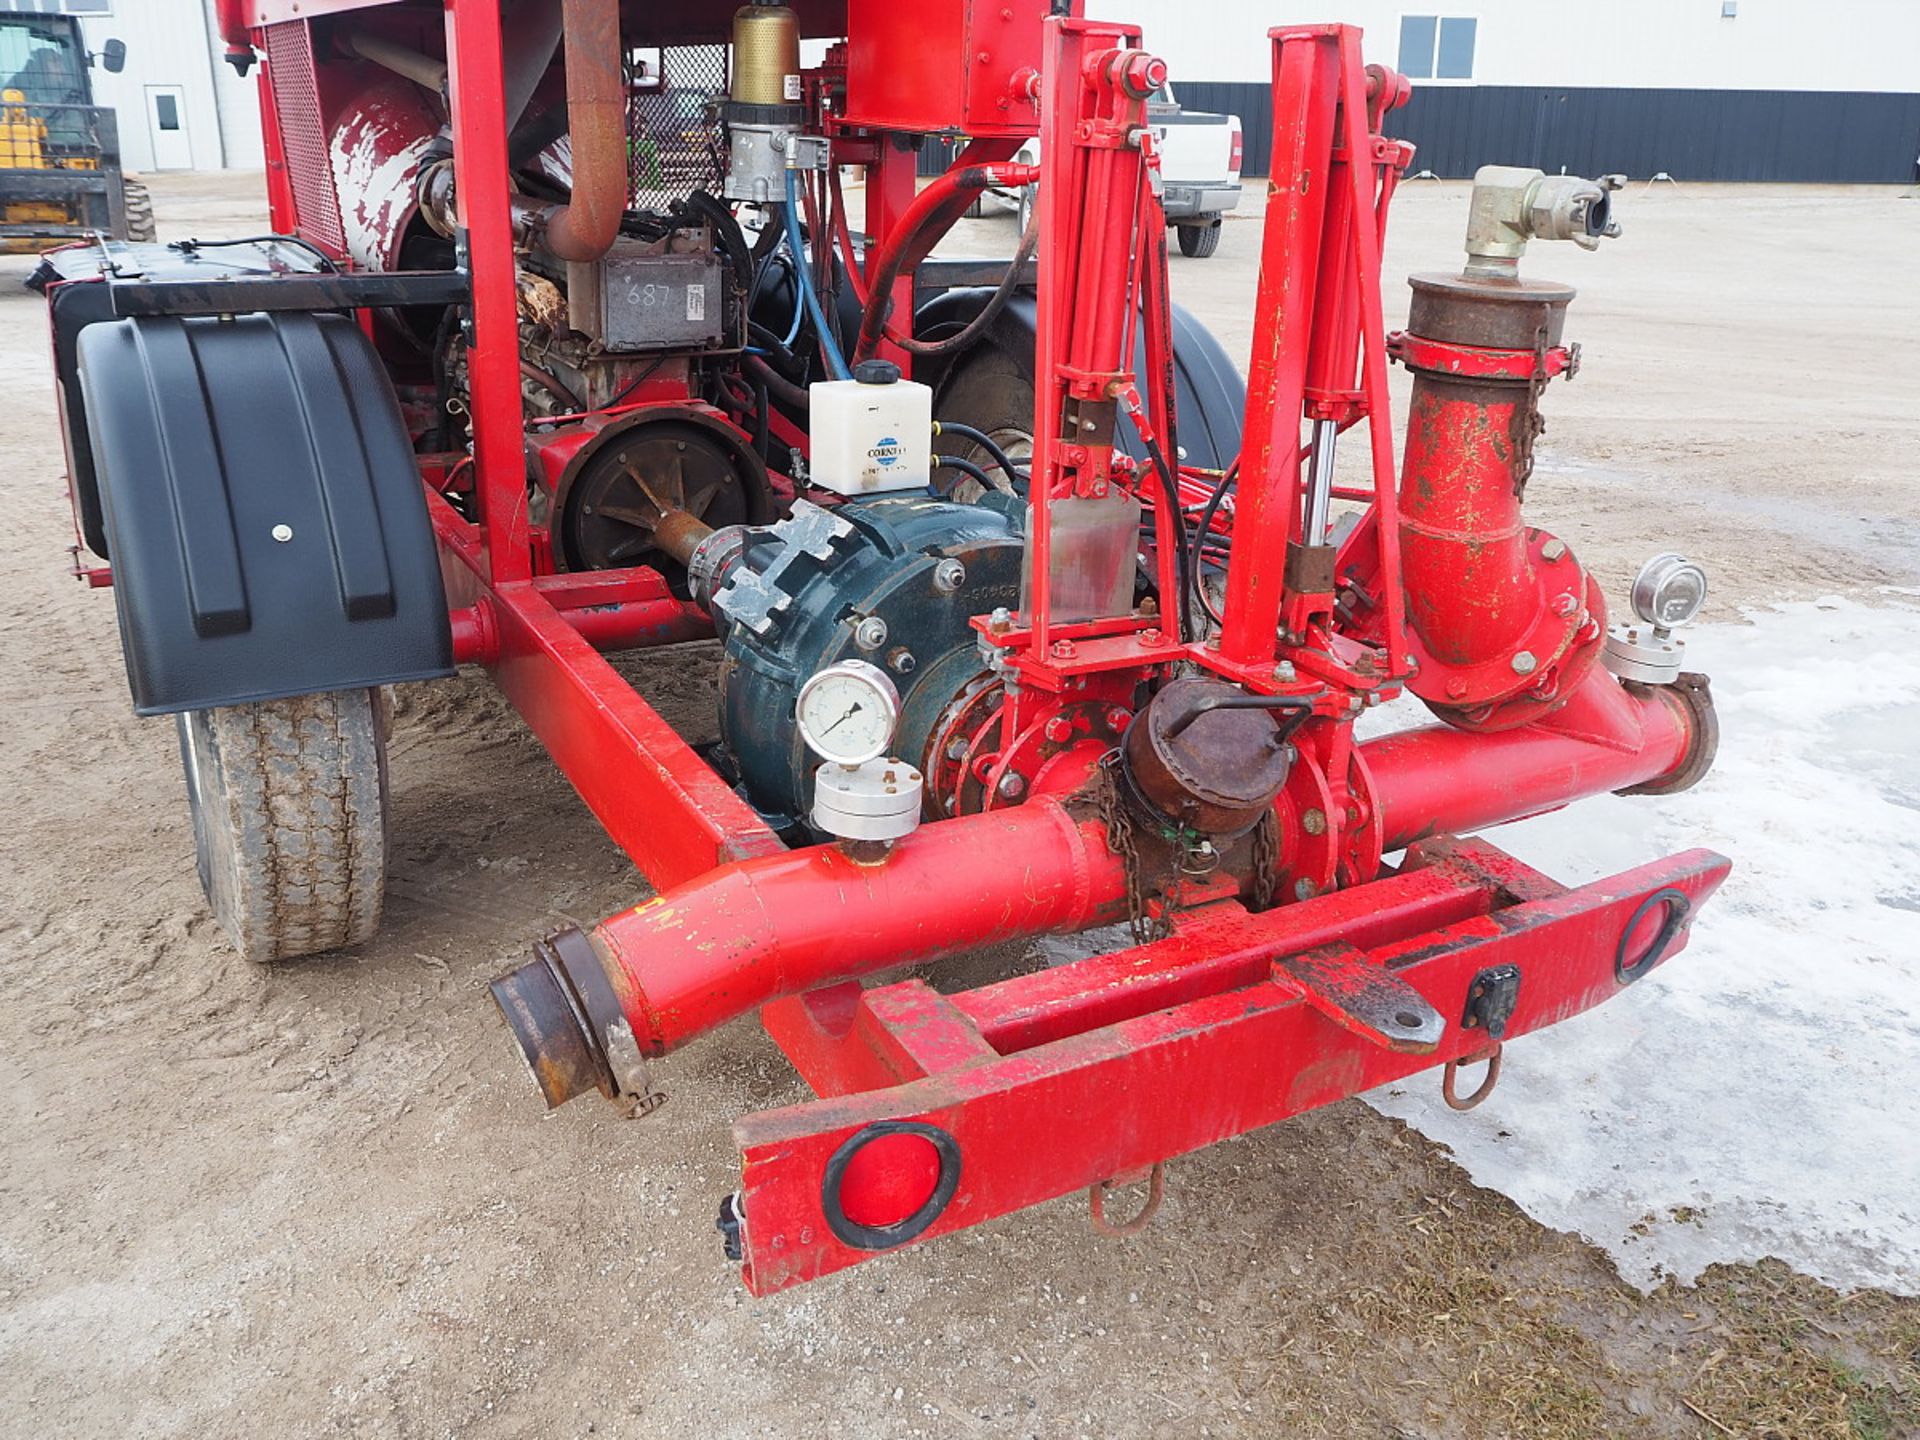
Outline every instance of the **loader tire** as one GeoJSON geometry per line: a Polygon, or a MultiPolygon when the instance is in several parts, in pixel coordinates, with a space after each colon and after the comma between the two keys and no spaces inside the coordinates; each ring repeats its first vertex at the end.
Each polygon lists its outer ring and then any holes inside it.
{"type": "Polygon", "coordinates": [[[127,239],[131,242],[153,242],[158,240],[153,205],[149,190],[141,180],[128,176],[123,178],[123,186],[127,227],[127,239]]]}
{"type": "Polygon", "coordinates": [[[244,959],[265,964],[365,943],[378,929],[383,902],[387,849],[386,703],[379,689],[365,689],[306,695],[184,713],[176,717],[194,831],[199,879],[216,918],[244,959]]]}

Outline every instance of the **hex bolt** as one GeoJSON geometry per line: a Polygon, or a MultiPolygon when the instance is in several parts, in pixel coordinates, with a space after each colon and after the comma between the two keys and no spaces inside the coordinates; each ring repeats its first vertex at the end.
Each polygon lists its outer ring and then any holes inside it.
{"type": "Polygon", "coordinates": [[[875,650],[884,645],[888,637],[889,631],[887,624],[881,617],[869,615],[857,622],[854,631],[854,640],[862,649],[875,650]]]}
{"type": "Polygon", "coordinates": [[[949,761],[958,762],[964,759],[968,748],[965,739],[955,738],[949,742],[945,750],[945,756],[949,761]]]}
{"type": "Polygon", "coordinates": [[[1556,562],[1560,560],[1567,554],[1568,550],[1566,543],[1558,538],[1554,538],[1547,541],[1542,547],[1541,552],[1542,558],[1550,562],[1556,562]]]}
{"type": "Polygon", "coordinates": [[[1047,740],[1056,744],[1064,742],[1070,738],[1073,728],[1071,720],[1066,715],[1055,715],[1046,724],[1044,733],[1047,740]]]}
{"type": "Polygon", "coordinates": [[[997,790],[1000,796],[1007,799],[1017,799],[1025,792],[1026,784],[1024,778],[1017,773],[1009,772],[998,781],[997,790]]]}
{"type": "Polygon", "coordinates": [[[1124,707],[1115,705],[1108,708],[1103,717],[1107,729],[1117,735],[1123,733],[1131,723],[1132,713],[1124,707]]]}
{"type": "Polygon", "coordinates": [[[1576,596],[1570,592],[1566,592],[1557,597],[1553,604],[1554,613],[1563,618],[1571,617],[1578,608],[1579,602],[1576,596]]]}
{"type": "Polygon", "coordinates": [[[953,559],[946,559],[937,564],[933,573],[933,582],[936,590],[945,593],[953,593],[964,585],[966,578],[966,569],[960,561],[953,559]]]}
{"type": "Polygon", "coordinates": [[[997,607],[990,613],[988,627],[991,632],[997,634],[1003,634],[1010,630],[1012,625],[1012,618],[1010,610],[1005,607],[997,607]]]}
{"type": "Polygon", "coordinates": [[[1296,899],[1303,901],[1314,897],[1317,893],[1317,887],[1311,879],[1303,878],[1296,882],[1293,888],[1296,899]]]}
{"type": "Polygon", "coordinates": [[[293,530],[291,526],[284,523],[280,523],[273,526],[270,533],[273,540],[282,543],[290,541],[293,537],[293,530]]]}
{"type": "Polygon", "coordinates": [[[912,673],[917,663],[912,653],[902,645],[889,653],[888,667],[903,676],[912,673]]]}
{"type": "Polygon", "coordinates": [[[1285,683],[1292,683],[1297,677],[1296,666],[1290,661],[1281,661],[1275,666],[1274,676],[1276,680],[1285,683]]]}
{"type": "Polygon", "coordinates": [[[1325,833],[1327,826],[1326,815],[1319,808],[1310,808],[1303,813],[1302,820],[1302,826],[1308,834],[1316,836],[1325,833]]]}
{"type": "Polygon", "coordinates": [[[1523,675],[1531,674],[1536,668],[1538,663],[1531,651],[1523,650],[1516,653],[1511,659],[1511,667],[1516,674],[1523,675]]]}

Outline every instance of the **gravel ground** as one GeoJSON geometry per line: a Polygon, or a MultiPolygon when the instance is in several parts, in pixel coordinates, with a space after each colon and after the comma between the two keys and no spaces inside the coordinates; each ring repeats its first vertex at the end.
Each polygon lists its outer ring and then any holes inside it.
{"type": "MultiPolygon", "coordinates": [[[[645,891],[480,673],[397,696],[391,897],[382,937],[359,952],[272,970],[239,962],[207,915],[195,882],[173,727],[130,717],[108,601],[64,575],[69,532],[40,301],[16,286],[29,262],[0,260],[0,342],[12,374],[0,532],[15,557],[0,615],[0,761],[9,802],[0,913],[6,1144],[0,1152],[0,1431],[13,1436],[739,1436],[1884,1436],[1920,1433],[1920,1305],[1869,1291],[1842,1297],[1769,1261],[1640,1295],[1595,1251],[1471,1185],[1438,1146],[1357,1104],[1343,1104],[1175,1164],[1161,1220],[1133,1240],[1094,1237],[1076,1200],[1061,1201],[760,1303],[746,1297],[719,1255],[710,1215],[737,1175],[728,1121],[802,1094],[771,1042],[743,1022],[672,1059],[673,1105],[641,1125],[586,1103],[544,1116],[485,997],[485,983],[557,921],[588,922],[645,891]]],[[[1715,618],[1764,600],[1920,584],[1920,386],[1902,358],[1920,321],[1920,203],[1891,190],[1664,188],[1623,198],[1626,238],[1593,256],[1541,246],[1529,269],[1581,285],[1570,323],[1586,368],[1552,393],[1531,510],[1596,566],[1614,595],[1649,551],[1681,545],[1713,570],[1715,618]]],[[[1208,261],[1174,260],[1176,293],[1245,353],[1259,231],[1255,199],[1208,261]]],[[[155,182],[162,237],[239,232],[259,224],[258,176],[185,176],[155,182]]],[[[1398,203],[1387,274],[1455,265],[1467,187],[1412,184],[1398,203]]],[[[709,733],[708,646],[626,663],[648,698],[698,739],[709,733]]],[[[1011,219],[969,221],[955,248],[1006,252],[1011,219]]]]}

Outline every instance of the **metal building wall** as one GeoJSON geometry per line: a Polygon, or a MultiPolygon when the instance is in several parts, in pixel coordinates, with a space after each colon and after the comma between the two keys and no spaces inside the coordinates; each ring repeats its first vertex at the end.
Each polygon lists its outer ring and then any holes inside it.
{"type": "MultiPolygon", "coordinates": [[[[1622,173],[1643,179],[1664,171],[1679,180],[1906,184],[1914,182],[1920,154],[1920,93],[1649,89],[1472,85],[1416,86],[1410,104],[1390,118],[1388,130],[1420,147],[1414,166],[1448,178],[1467,178],[1482,163],[1509,163],[1580,174],[1622,173]]],[[[1188,108],[1237,113],[1245,124],[1245,172],[1267,174],[1272,120],[1269,89],[1263,84],[1181,82],[1178,96],[1188,108]]]]}

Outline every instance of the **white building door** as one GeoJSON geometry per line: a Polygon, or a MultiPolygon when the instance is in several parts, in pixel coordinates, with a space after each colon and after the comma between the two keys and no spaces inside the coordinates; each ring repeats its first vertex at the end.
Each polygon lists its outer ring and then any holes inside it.
{"type": "Polygon", "coordinates": [[[145,90],[149,131],[155,170],[191,169],[193,164],[190,138],[187,130],[184,88],[176,85],[146,85],[145,90]]]}

